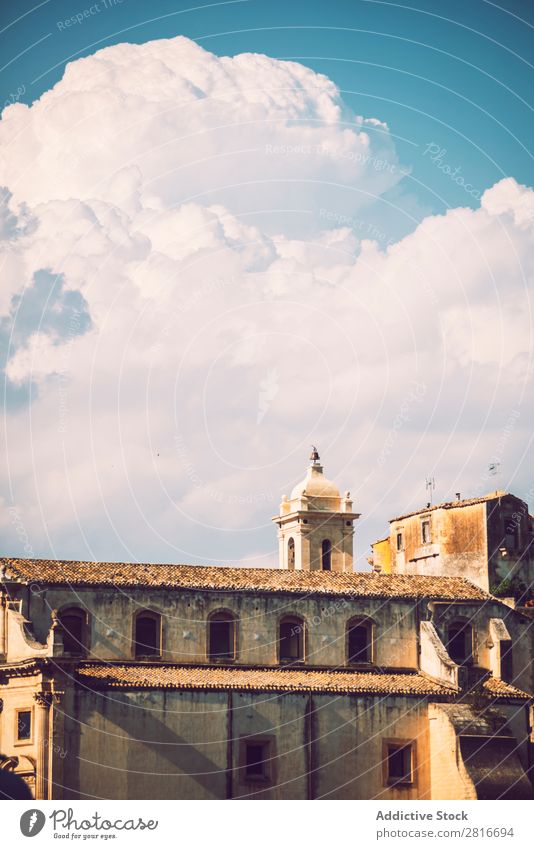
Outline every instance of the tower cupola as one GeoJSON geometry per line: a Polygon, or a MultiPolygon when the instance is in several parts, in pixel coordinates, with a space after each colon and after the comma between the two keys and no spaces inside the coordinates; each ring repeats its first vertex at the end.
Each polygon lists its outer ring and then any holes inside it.
{"type": "Polygon", "coordinates": [[[318,450],[312,445],[311,462],[304,479],[294,487],[289,498],[284,495],[280,507],[280,514],[273,519],[279,526],[279,564],[281,568],[307,570],[353,571],[353,545],[354,521],[360,514],[354,513],[349,491],[342,496],[336,484],[325,477],[318,450]]]}

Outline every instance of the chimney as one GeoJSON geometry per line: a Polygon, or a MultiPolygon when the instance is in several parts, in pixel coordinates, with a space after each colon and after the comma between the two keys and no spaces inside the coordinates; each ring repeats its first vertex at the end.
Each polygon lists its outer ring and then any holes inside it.
{"type": "Polygon", "coordinates": [[[456,500],[459,501],[461,500],[461,494],[460,492],[456,492],[456,500]]]}

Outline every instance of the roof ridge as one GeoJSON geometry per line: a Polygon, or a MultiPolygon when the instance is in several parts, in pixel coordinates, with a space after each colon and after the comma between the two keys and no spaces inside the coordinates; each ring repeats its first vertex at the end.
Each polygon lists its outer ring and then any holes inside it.
{"type": "Polygon", "coordinates": [[[519,496],[514,496],[509,491],[501,490],[496,490],[495,492],[487,494],[483,496],[475,496],[464,499],[457,499],[446,501],[433,505],[428,505],[390,519],[389,523],[401,520],[402,519],[411,517],[420,513],[425,513],[440,509],[448,509],[482,503],[498,498],[512,495],[515,499],[519,496]]]}

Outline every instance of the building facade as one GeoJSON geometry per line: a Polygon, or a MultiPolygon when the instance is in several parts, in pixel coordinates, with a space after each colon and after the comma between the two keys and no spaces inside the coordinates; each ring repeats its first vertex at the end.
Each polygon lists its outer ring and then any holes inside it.
{"type": "Polygon", "coordinates": [[[408,799],[532,798],[532,620],[461,576],[355,573],[351,567],[354,514],[350,501],[325,476],[316,455],[309,470],[276,519],[281,537],[279,569],[220,568],[146,564],[93,563],[3,558],[0,575],[0,746],[3,767],[23,776],[37,799],[125,798],[256,799],[408,799]],[[293,539],[295,559],[287,562],[293,539]]]}
{"type": "Polygon", "coordinates": [[[459,494],[455,501],[426,507],[389,520],[389,535],[373,544],[372,564],[375,569],[386,574],[405,574],[462,576],[493,593],[514,598],[520,603],[532,598],[534,582],[534,518],[530,515],[526,502],[510,493],[496,492],[483,497],[461,500],[459,494]]]}

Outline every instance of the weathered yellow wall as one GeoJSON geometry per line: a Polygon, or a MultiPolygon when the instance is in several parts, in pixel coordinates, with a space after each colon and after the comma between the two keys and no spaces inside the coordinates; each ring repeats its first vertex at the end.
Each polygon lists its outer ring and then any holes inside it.
{"type": "Polygon", "coordinates": [[[487,589],[488,585],[485,503],[443,509],[436,509],[390,523],[390,537],[392,557],[392,572],[407,574],[444,575],[464,577],[487,589]],[[422,545],[421,524],[423,517],[428,518],[431,524],[431,542],[427,545],[422,545]],[[396,537],[398,532],[403,532],[404,548],[399,553],[396,549],[396,537]]]}
{"type": "Polygon", "coordinates": [[[377,570],[384,574],[391,574],[392,570],[391,563],[391,539],[388,537],[372,544],[373,556],[373,565],[377,570]]]}
{"type": "Polygon", "coordinates": [[[0,753],[18,756],[23,756],[36,759],[37,753],[38,738],[35,719],[36,714],[33,694],[38,691],[41,677],[14,678],[9,687],[1,687],[0,694],[3,701],[3,709],[0,715],[0,753]],[[16,709],[32,710],[32,717],[33,733],[32,740],[18,742],[16,738],[16,709]]]}
{"type": "Polygon", "coordinates": [[[432,799],[443,800],[477,799],[476,790],[471,779],[467,773],[458,752],[458,739],[454,728],[448,717],[440,708],[440,704],[430,704],[428,709],[430,733],[430,790],[432,799]]]}
{"type": "Polygon", "coordinates": [[[396,799],[401,800],[429,798],[429,771],[427,705],[424,700],[390,696],[386,699],[367,697],[344,696],[336,698],[321,696],[316,699],[318,758],[321,768],[317,776],[316,797],[331,799],[396,799]],[[416,769],[417,781],[413,786],[403,787],[384,786],[382,766],[383,740],[395,738],[416,741],[416,769]]]}

